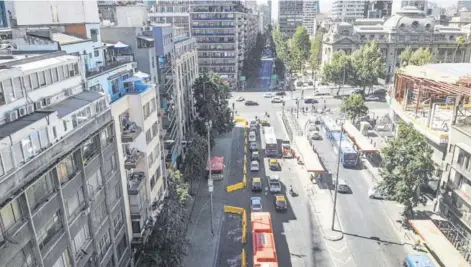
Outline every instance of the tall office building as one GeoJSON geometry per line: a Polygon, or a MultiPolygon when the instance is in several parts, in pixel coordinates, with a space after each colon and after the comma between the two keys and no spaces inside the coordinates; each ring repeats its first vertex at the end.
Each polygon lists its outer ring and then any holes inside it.
{"type": "Polygon", "coordinates": [[[357,19],[364,18],[364,13],[366,2],[365,0],[334,0],[332,7],[332,16],[334,20],[339,21],[351,23],[357,19]]]}
{"type": "Polygon", "coordinates": [[[370,0],[365,3],[364,16],[366,18],[387,18],[391,16],[392,14],[392,6],[393,0],[370,0]]]}
{"type": "Polygon", "coordinates": [[[155,23],[162,24],[170,24],[176,27],[184,28],[186,33],[189,38],[190,34],[190,0],[176,0],[172,1],[166,0],[158,0],[153,3],[149,13],[149,17],[150,21],[155,23]]]}
{"type": "Polygon", "coordinates": [[[315,22],[316,14],[320,13],[319,2],[319,0],[305,0],[303,3],[303,20],[302,25],[306,28],[308,33],[310,36],[314,36],[314,35],[316,31],[315,26],[315,22]]]}
{"type": "Polygon", "coordinates": [[[457,12],[458,12],[464,9],[465,8],[469,13],[471,10],[471,0],[459,0],[457,4],[457,12]]]}
{"type": "Polygon", "coordinates": [[[428,1],[426,0],[399,0],[397,1],[393,1],[392,6],[392,15],[398,13],[399,11],[400,13],[402,9],[407,6],[411,6],[415,7],[421,11],[425,14],[427,13],[428,7],[428,1]]]}
{"type": "Polygon", "coordinates": [[[195,1],[191,7],[191,24],[192,36],[196,38],[199,61],[199,73],[212,72],[219,74],[221,78],[227,80],[232,88],[236,88],[240,75],[245,57],[254,42],[257,35],[253,31],[258,29],[258,23],[252,22],[253,16],[257,16],[240,1],[216,1],[195,1]]]}
{"type": "Polygon", "coordinates": [[[262,15],[262,24],[265,26],[271,24],[271,17],[270,19],[271,13],[269,9],[270,7],[266,4],[264,4],[259,6],[259,9],[262,15]]]}
{"type": "Polygon", "coordinates": [[[279,7],[278,24],[280,32],[287,38],[291,38],[295,32],[297,27],[303,25],[303,16],[304,0],[295,0],[293,1],[279,1],[279,7]]]}

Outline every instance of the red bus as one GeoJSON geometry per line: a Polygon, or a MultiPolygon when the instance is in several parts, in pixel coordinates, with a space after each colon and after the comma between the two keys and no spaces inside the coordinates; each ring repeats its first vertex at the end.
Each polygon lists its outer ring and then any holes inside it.
{"type": "Polygon", "coordinates": [[[273,231],[272,225],[271,216],[269,212],[251,212],[251,221],[253,244],[253,267],[278,267],[278,262],[273,231]]]}
{"type": "Polygon", "coordinates": [[[224,161],[224,157],[212,157],[207,163],[207,169],[206,167],[207,173],[211,170],[211,173],[213,180],[222,180],[224,176],[224,167],[225,169],[224,161]]]}

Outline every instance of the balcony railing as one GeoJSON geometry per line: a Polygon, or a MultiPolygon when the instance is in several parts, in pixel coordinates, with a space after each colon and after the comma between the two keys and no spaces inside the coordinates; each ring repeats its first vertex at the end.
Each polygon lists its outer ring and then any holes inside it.
{"type": "Polygon", "coordinates": [[[234,33],[195,33],[192,35],[197,36],[233,36],[236,34],[234,33]]]}
{"type": "Polygon", "coordinates": [[[101,74],[109,71],[122,65],[134,62],[134,56],[132,55],[123,55],[119,56],[116,56],[112,58],[114,59],[110,61],[105,63],[105,65],[86,71],[86,78],[91,78],[89,77],[97,76],[101,74]]]}
{"type": "Polygon", "coordinates": [[[465,224],[469,226],[470,228],[471,224],[471,217],[470,208],[468,208],[468,209],[464,207],[460,208],[456,205],[451,196],[445,194],[443,200],[444,198],[444,201],[447,205],[448,209],[458,218],[465,224]]]}
{"type": "Polygon", "coordinates": [[[145,173],[143,172],[132,172],[132,173],[128,175],[128,193],[134,195],[139,193],[139,189],[142,181],[145,181],[145,173]]]}
{"type": "Polygon", "coordinates": [[[127,143],[132,142],[137,138],[142,131],[142,128],[136,125],[136,123],[132,122],[128,122],[128,124],[122,126],[121,133],[121,139],[123,143],[127,143]]]}
{"type": "Polygon", "coordinates": [[[144,153],[136,149],[132,149],[129,153],[126,153],[125,158],[125,168],[128,169],[134,169],[136,168],[138,163],[144,158],[144,153]]]}
{"type": "Polygon", "coordinates": [[[233,28],[236,26],[232,25],[192,25],[191,27],[196,29],[203,28],[233,28]]]}
{"type": "Polygon", "coordinates": [[[461,190],[452,180],[448,180],[447,185],[449,188],[465,202],[470,206],[471,205],[470,192],[471,191],[464,192],[466,191],[461,190]]]}

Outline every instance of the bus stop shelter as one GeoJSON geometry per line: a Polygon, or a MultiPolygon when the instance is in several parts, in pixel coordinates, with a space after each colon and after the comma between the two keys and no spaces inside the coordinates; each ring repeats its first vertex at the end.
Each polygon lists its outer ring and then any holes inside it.
{"type": "Polygon", "coordinates": [[[369,139],[362,134],[351,122],[347,121],[343,124],[343,128],[346,133],[351,139],[355,144],[358,150],[358,151],[366,153],[373,152],[378,152],[378,150],[370,143],[369,139]]]}
{"type": "Polygon", "coordinates": [[[409,224],[412,226],[415,231],[423,240],[428,249],[431,251],[444,266],[465,267],[470,265],[449,241],[434,223],[432,220],[409,220],[409,224]]]}
{"type": "Polygon", "coordinates": [[[298,144],[302,144],[304,145],[297,145],[298,150],[299,148],[299,153],[301,156],[304,164],[306,168],[307,172],[309,172],[317,174],[321,174],[325,172],[325,170],[319,158],[318,154],[313,151],[312,148],[308,142],[304,137],[295,137],[302,139],[300,141],[296,140],[298,144]],[[305,142],[301,142],[302,140],[304,141],[305,142]]]}

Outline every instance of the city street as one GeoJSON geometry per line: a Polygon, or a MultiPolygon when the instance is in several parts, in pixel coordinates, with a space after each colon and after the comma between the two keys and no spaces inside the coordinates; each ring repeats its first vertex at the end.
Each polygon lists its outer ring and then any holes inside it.
{"type": "Polygon", "coordinates": [[[257,75],[253,75],[248,78],[246,82],[246,89],[243,91],[265,91],[269,90],[271,81],[271,77],[273,65],[273,59],[263,59],[262,61],[262,65],[259,69],[257,75]]]}
{"type": "MultiPolygon", "coordinates": [[[[406,255],[404,247],[391,223],[386,216],[382,201],[368,199],[367,190],[372,186],[369,175],[363,170],[357,170],[345,169],[341,166],[339,171],[340,179],[346,179],[352,190],[352,194],[339,195],[338,202],[338,214],[344,234],[344,239],[349,246],[354,263],[344,266],[352,266],[355,262],[355,266],[399,266],[406,255]]],[[[263,93],[240,92],[242,93],[233,93],[233,98],[241,96],[259,102],[259,106],[246,106],[242,103],[237,103],[235,107],[239,116],[251,119],[256,116],[262,118],[267,111],[270,115],[270,122],[275,128],[277,137],[282,139],[287,138],[285,133],[284,126],[277,120],[275,112],[282,110],[282,104],[270,103],[270,98],[264,98],[263,93]]],[[[330,143],[326,140],[318,141],[317,150],[328,171],[336,173],[336,157],[330,143]]],[[[386,114],[388,107],[386,103],[376,102],[370,102],[366,105],[376,114],[386,114]]],[[[341,100],[330,98],[326,98],[326,106],[334,112],[329,116],[337,117],[341,100]]],[[[289,171],[286,177],[295,177],[288,183],[292,183],[297,189],[296,179],[297,175],[289,171]]],[[[295,202],[304,205],[302,200],[303,196],[299,195],[300,200],[289,199],[293,207],[295,202]]],[[[310,229],[311,226],[301,219],[300,224],[302,229],[310,229]]],[[[295,107],[295,101],[290,100],[286,101],[286,108],[295,107]]],[[[320,103],[315,105],[322,107],[324,103],[323,99],[318,99],[320,103]]],[[[286,164],[292,168],[297,168],[286,160],[283,164],[286,164]]],[[[336,266],[343,266],[342,263],[335,262],[336,266]]],[[[309,118],[299,113],[300,118],[309,118]]],[[[333,249],[330,254],[336,253],[337,249],[333,249]]],[[[293,250],[289,242],[289,251],[293,250]]],[[[296,213],[297,221],[301,218],[296,213]]],[[[316,260],[313,264],[320,266],[316,260]]],[[[293,94],[302,94],[298,91],[293,94]]]]}

